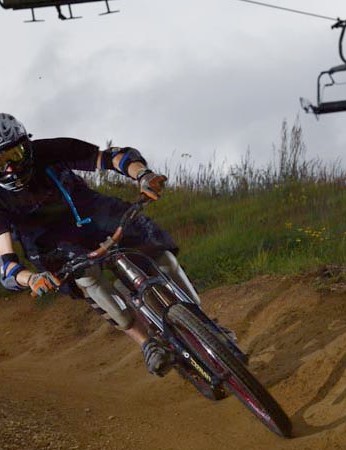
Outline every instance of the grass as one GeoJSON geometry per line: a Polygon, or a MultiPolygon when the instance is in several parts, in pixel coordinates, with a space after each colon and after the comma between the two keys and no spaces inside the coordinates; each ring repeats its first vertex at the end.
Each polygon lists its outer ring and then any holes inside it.
{"type": "Polygon", "coordinates": [[[225,283],[234,283],[243,281],[259,274],[291,274],[313,269],[324,264],[343,264],[346,256],[346,226],[344,222],[346,215],[346,193],[342,186],[329,183],[323,184],[314,184],[292,183],[273,190],[242,198],[226,196],[215,197],[187,192],[169,192],[167,196],[148,210],[151,216],[174,236],[181,250],[179,259],[201,289],[225,283]]]}
{"type": "MultiPolygon", "coordinates": [[[[214,195],[207,192],[197,192],[183,188],[168,188],[160,200],[148,206],[145,213],[170,232],[180,248],[179,260],[200,290],[224,284],[238,283],[262,274],[274,274],[285,275],[314,270],[325,264],[344,264],[346,257],[346,192],[341,182],[315,182],[291,181],[264,191],[245,195],[232,195],[226,194],[214,195]]],[[[104,193],[133,201],[137,198],[138,192],[136,186],[122,185],[113,186],[105,185],[99,189],[104,193]]]]}
{"type": "MultiPolygon", "coordinates": [[[[218,169],[211,164],[201,168],[194,174],[184,166],[178,166],[175,173],[169,173],[171,182],[160,201],[149,206],[146,213],[173,235],[180,248],[180,261],[200,290],[226,283],[238,283],[260,274],[293,274],[308,270],[313,270],[324,264],[344,265],[346,255],[346,193],[344,188],[345,174],[339,161],[329,167],[318,159],[306,160],[301,128],[297,120],[289,133],[287,122],[283,121],[281,141],[276,160],[263,169],[256,168],[248,152],[240,164],[218,169]]],[[[82,175],[101,192],[131,201],[135,200],[138,194],[136,185],[120,182],[119,175],[109,172],[82,175]]]]}

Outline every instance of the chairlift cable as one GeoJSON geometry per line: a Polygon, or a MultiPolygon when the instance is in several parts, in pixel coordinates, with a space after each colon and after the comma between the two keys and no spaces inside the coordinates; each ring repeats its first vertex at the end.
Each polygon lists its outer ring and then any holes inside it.
{"type": "Polygon", "coordinates": [[[268,7],[281,10],[288,12],[304,15],[311,16],[317,18],[334,21],[335,22],[339,20],[338,18],[335,18],[327,16],[317,14],[299,10],[293,9],[288,8],[261,2],[252,0],[237,0],[244,2],[257,5],[260,6],[268,7]]]}

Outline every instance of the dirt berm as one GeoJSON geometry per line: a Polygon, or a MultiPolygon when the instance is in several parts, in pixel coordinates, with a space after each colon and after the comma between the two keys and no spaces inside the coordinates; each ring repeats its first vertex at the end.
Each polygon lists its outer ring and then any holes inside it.
{"type": "Polygon", "coordinates": [[[83,302],[58,297],[54,301],[35,303],[27,294],[0,298],[0,450],[34,450],[38,449],[61,450],[232,450],[293,449],[346,450],[346,295],[344,287],[330,285],[324,293],[316,288],[316,274],[303,277],[285,278],[261,277],[239,286],[218,288],[203,294],[203,304],[208,313],[237,332],[242,347],[249,352],[251,369],[283,406],[293,421],[295,437],[289,440],[281,439],[267,430],[234,398],[214,403],[203,398],[187,383],[172,372],[162,379],[149,375],[144,367],[139,349],[128,338],[105,323],[83,302]]]}

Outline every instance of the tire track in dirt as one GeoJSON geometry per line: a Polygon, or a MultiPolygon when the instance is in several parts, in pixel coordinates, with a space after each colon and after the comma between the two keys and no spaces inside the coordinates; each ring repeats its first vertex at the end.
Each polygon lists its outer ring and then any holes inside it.
{"type": "Polygon", "coordinates": [[[269,432],[233,398],[220,402],[211,402],[203,398],[173,372],[163,379],[157,379],[146,373],[139,349],[122,334],[111,328],[89,310],[85,303],[63,298],[51,302],[36,304],[24,294],[0,300],[0,450],[82,449],[87,450],[213,450],[260,450],[264,449],[287,450],[346,450],[346,293],[322,293],[315,291],[313,277],[275,278],[264,276],[238,286],[217,288],[204,294],[203,305],[211,317],[218,317],[221,324],[235,329],[239,336],[242,347],[250,353],[250,368],[270,390],[292,417],[296,438],[284,441],[269,432]]]}

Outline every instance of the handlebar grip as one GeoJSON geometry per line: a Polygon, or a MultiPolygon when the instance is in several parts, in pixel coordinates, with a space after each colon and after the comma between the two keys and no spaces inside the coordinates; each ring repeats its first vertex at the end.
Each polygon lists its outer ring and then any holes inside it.
{"type": "Polygon", "coordinates": [[[140,193],[140,197],[139,202],[144,205],[147,204],[151,203],[153,200],[144,193],[140,193]]]}

